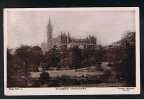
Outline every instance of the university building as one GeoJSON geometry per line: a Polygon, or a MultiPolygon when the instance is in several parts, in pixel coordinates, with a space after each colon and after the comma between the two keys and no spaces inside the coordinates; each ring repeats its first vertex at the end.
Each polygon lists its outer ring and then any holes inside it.
{"type": "Polygon", "coordinates": [[[69,32],[61,32],[57,37],[53,38],[53,27],[51,23],[51,22],[50,18],[47,26],[47,42],[43,42],[41,45],[41,47],[44,53],[45,52],[49,50],[53,47],[55,46],[59,48],[64,48],[62,47],[67,48],[71,48],[75,46],[77,46],[82,49],[85,48],[96,48],[97,44],[96,38],[95,37],[90,35],[85,38],[81,39],[76,39],[78,38],[71,37],[69,32]]]}

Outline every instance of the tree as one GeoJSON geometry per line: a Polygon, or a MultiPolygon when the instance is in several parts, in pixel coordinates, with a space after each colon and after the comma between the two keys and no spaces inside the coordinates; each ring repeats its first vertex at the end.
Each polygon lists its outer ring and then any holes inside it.
{"type": "Polygon", "coordinates": [[[18,86],[22,87],[26,86],[26,83],[25,83],[23,78],[24,74],[24,69],[25,69],[23,60],[16,55],[10,53],[10,51],[8,48],[7,53],[7,86],[10,87],[18,87],[18,86]]]}
{"type": "Polygon", "coordinates": [[[105,51],[103,47],[99,45],[99,46],[96,47],[98,48],[86,48],[82,50],[82,59],[81,64],[84,66],[95,66],[96,64],[100,64],[104,59],[105,51]]]}
{"type": "Polygon", "coordinates": [[[12,61],[13,57],[11,53],[10,54],[10,49],[7,49],[7,83],[8,87],[12,85],[13,84],[11,80],[12,80],[12,77],[14,73],[14,70],[12,65],[12,61]]]}
{"type": "Polygon", "coordinates": [[[47,52],[46,53],[43,59],[43,63],[46,63],[48,65],[46,66],[58,67],[58,63],[60,62],[60,52],[55,45],[54,47],[47,52]]]}
{"type": "Polygon", "coordinates": [[[31,55],[30,55],[32,63],[36,65],[39,65],[43,55],[42,52],[41,48],[38,46],[33,46],[31,49],[31,55]]]}
{"type": "Polygon", "coordinates": [[[71,52],[72,52],[71,58],[72,56],[72,67],[77,68],[81,66],[81,50],[78,46],[74,46],[76,47],[73,47],[71,52]]]}
{"type": "Polygon", "coordinates": [[[23,70],[24,74],[24,78],[26,82],[26,86],[27,84],[28,86],[29,78],[30,73],[28,72],[30,72],[29,67],[29,66],[31,62],[30,55],[31,57],[31,47],[29,46],[22,46],[18,48],[17,48],[15,52],[15,56],[16,56],[21,59],[24,63],[24,67],[23,70]]]}
{"type": "Polygon", "coordinates": [[[135,32],[128,32],[122,39],[120,43],[121,48],[123,48],[123,55],[121,55],[121,63],[123,66],[124,67],[118,69],[122,70],[120,71],[125,73],[121,73],[121,74],[126,81],[128,81],[128,84],[131,85],[135,85],[135,79],[136,75],[135,70],[136,70],[135,66],[136,68],[135,61],[135,32]]]}
{"type": "Polygon", "coordinates": [[[131,86],[135,85],[135,75],[136,77],[135,70],[136,69],[135,66],[136,66],[135,63],[135,32],[129,32],[125,34],[123,38],[119,41],[118,42],[119,45],[117,47],[116,46],[114,51],[116,51],[116,52],[112,54],[115,55],[113,61],[115,66],[115,70],[117,74],[117,77],[121,79],[120,80],[126,81],[129,83],[127,84],[131,86]]]}
{"type": "Polygon", "coordinates": [[[31,51],[31,55],[29,55],[30,62],[29,66],[30,65],[32,71],[38,71],[38,65],[39,67],[41,60],[42,62],[43,54],[41,48],[38,46],[34,46],[32,47],[30,53],[31,51]]]}

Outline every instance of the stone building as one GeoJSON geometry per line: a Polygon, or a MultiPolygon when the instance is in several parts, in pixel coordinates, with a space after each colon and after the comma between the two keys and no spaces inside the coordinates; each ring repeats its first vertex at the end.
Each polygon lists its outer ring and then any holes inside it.
{"type": "Polygon", "coordinates": [[[85,48],[95,48],[97,46],[97,42],[95,37],[90,35],[85,38],[82,39],[78,38],[80,39],[72,37],[71,37],[69,32],[61,32],[57,37],[53,38],[53,27],[51,23],[51,22],[50,18],[47,26],[47,42],[43,42],[41,45],[41,49],[42,47],[43,52],[45,52],[52,48],[53,46],[57,46],[59,48],[71,48],[75,46],[77,46],[82,49],[85,48]]]}

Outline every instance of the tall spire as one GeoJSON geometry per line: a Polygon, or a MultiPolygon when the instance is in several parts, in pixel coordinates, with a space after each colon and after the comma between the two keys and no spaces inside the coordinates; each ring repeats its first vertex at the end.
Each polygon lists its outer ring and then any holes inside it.
{"type": "Polygon", "coordinates": [[[53,30],[50,18],[49,16],[48,28],[47,33],[48,34],[48,38],[52,38],[52,32],[53,30]]]}
{"type": "Polygon", "coordinates": [[[50,16],[49,19],[47,29],[47,41],[48,49],[51,48],[52,44],[52,36],[53,28],[51,23],[50,16]]]}

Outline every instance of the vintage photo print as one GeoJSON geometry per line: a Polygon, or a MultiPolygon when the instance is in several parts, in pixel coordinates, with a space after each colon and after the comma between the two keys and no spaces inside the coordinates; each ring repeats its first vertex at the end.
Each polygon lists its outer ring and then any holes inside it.
{"type": "Polygon", "coordinates": [[[4,11],[4,89],[5,95],[102,95],[106,94],[110,95],[115,94],[140,94],[140,60],[139,33],[139,7],[93,7],[91,8],[5,8],[4,11]]]}

